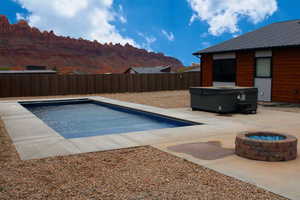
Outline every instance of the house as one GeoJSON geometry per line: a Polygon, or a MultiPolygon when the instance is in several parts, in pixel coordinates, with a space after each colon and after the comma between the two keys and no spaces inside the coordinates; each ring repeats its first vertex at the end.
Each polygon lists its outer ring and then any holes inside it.
{"type": "Polygon", "coordinates": [[[4,70],[0,70],[0,75],[15,75],[30,74],[30,75],[35,74],[54,74],[55,76],[56,72],[57,71],[51,70],[4,70]]]}
{"type": "Polygon", "coordinates": [[[195,67],[197,68],[188,69],[182,72],[185,72],[183,73],[190,72],[200,72],[200,67],[195,67]]]}
{"type": "Polygon", "coordinates": [[[193,54],[201,59],[201,86],[230,85],[252,87],[257,87],[259,92],[258,95],[258,100],[263,101],[288,102],[293,103],[300,103],[300,20],[293,20],[270,24],[257,30],[242,35],[219,44],[207,48],[194,53],[193,54]]]}
{"type": "Polygon", "coordinates": [[[177,70],[178,73],[193,72],[200,72],[201,69],[200,64],[201,63],[193,63],[189,66],[182,67],[177,70]]]}
{"type": "Polygon", "coordinates": [[[24,67],[26,68],[24,69],[29,70],[45,70],[48,68],[45,66],[41,66],[29,65],[24,67]]]}
{"type": "Polygon", "coordinates": [[[169,66],[157,66],[153,67],[131,67],[124,72],[124,73],[129,74],[150,74],[167,73],[171,73],[171,67],[169,66]]]}

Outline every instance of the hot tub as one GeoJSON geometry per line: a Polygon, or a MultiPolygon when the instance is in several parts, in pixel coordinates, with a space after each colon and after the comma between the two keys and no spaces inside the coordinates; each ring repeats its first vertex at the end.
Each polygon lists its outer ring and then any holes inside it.
{"type": "Polygon", "coordinates": [[[251,113],[256,113],[257,107],[257,92],[258,92],[257,88],[247,87],[190,87],[191,102],[191,106],[193,110],[200,110],[221,113],[232,113],[236,112],[251,113]]]}

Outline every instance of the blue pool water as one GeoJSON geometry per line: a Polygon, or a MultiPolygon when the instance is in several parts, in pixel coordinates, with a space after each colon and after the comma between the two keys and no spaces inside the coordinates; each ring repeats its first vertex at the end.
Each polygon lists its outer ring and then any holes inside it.
{"type": "Polygon", "coordinates": [[[256,135],[252,135],[247,137],[250,137],[248,138],[259,140],[275,141],[284,140],[285,138],[286,137],[273,135],[268,136],[264,136],[258,135],[260,136],[256,135]]]}
{"type": "Polygon", "coordinates": [[[66,138],[74,138],[94,136],[109,134],[128,133],[126,132],[143,131],[157,129],[178,127],[195,125],[194,123],[176,120],[149,113],[125,108],[90,100],[80,100],[78,101],[44,102],[20,103],[22,105],[47,124],[47,125],[66,138]]]}

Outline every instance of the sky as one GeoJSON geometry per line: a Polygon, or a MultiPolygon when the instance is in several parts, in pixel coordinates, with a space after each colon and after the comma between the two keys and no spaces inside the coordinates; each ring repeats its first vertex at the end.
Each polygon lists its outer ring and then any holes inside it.
{"type": "Polygon", "coordinates": [[[149,51],[159,52],[179,59],[184,65],[188,66],[193,62],[199,62],[199,59],[192,55],[192,53],[210,46],[259,28],[268,24],[275,22],[300,18],[299,9],[300,5],[300,1],[296,0],[49,0],[0,0],[0,14],[6,15],[11,23],[15,23],[21,19],[25,19],[29,24],[42,30],[53,30],[57,35],[61,35],[92,40],[97,40],[102,43],[108,42],[124,44],[128,43],[139,48],[143,48],[149,51]]]}

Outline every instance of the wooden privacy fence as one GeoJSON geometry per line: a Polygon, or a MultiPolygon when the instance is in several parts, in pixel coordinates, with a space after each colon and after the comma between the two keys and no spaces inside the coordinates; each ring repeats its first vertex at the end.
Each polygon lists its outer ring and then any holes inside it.
{"type": "Polygon", "coordinates": [[[88,75],[63,75],[41,74],[18,74],[0,75],[0,97],[10,97],[33,96],[67,95],[68,94],[82,94],[105,93],[137,92],[171,90],[182,90],[187,89],[192,86],[200,86],[200,72],[190,72],[188,73],[160,74],[110,74],[88,75]]]}

